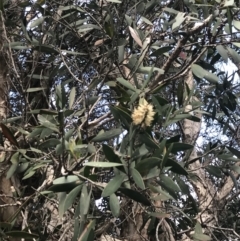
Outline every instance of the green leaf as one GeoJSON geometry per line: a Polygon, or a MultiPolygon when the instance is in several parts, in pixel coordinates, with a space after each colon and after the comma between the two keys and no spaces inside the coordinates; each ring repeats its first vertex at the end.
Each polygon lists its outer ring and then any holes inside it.
{"type": "Polygon", "coordinates": [[[38,115],[38,119],[41,125],[42,125],[50,129],[59,133],[60,133],[59,130],[59,128],[54,124],[47,119],[43,116],[42,115],[38,115]]]}
{"type": "Polygon", "coordinates": [[[126,188],[120,188],[119,191],[133,200],[137,202],[139,202],[147,206],[151,206],[151,203],[145,196],[138,192],[134,190],[126,188]]]}
{"type": "Polygon", "coordinates": [[[184,86],[182,82],[181,81],[178,85],[177,94],[178,102],[179,106],[182,106],[183,102],[184,90],[184,86]]]}
{"type": "Polygon", "coordinates": [[[48,191],[52,191],[57,193],[58,192],[67,192],[67,193],[74,189],[74,188],[78,186],[82,183],[79,179],[79,181],[63,184],[53,185],[48,189],[48,191]]]}
{"type": "Polygon", "coordinates": [[[185,15],[187,15],[183,12],[178,12],[176,18],[175,16],[175,21],[172,25],[172,31],[173,31],[177,30],[180,26],[185,20],[186,19],[185,15]]]}
{"type": "Polygon", "coordinates": [[[177,183],[180,188],[182,193],[186,195],[189,195],[190,193],[190,191],[188,185],[187,186],[186,181],[183,181],[180,177],[176,176],[175,175],[175,179],[177,183]]]}
{"type": "Polygon", "coordinates": [[[222,173],[220,168],[215,166],[210,165],[206,167],[205,168],[209,174],[210,174],[216,177],[221,178],[222,177],[222,173]]]}
{"type": "Polygon", "coordinates": [[[203,79],[205,75],[205,70],[200,66],[196,64],[192,64],[192,66],[191,66],[193,74],[197,77],[201,79],[203,79]]]}
{"type": "Polygon", "coordinates": [[[143,21],[148,24],[150,25],[154,25],[153,24],[151,21],[146,18],[142,16],[141,18],[142,20],[143,21]]]}
{"type": "Polygon", "coordinates": [[[150,56],[156,56],[156,57],[163,54],[164,53],[168,52],[174,47],[166,46],[164,47],[162,47],[153,52],[150,56]]]}
{"type": "Polygon", "coordinates": [[[80,213],[82,217],[86,215],[88,212],[89,203],[90,199],[89,201],[89,196],[86,185],[84,184],[82,188],[82,190],[80,198],[80,213]]]}
{"type": "Polygon", "coordinates": [[[196,64],[193,64],[192,67],[192,71],[195,76],[201,79],[205,78],[207,80],[211,83],[215,84],[219,82],[219,80],[217,76],[216,75],[205,70],[200,66],[196,64]]]}
{"type": "MultiPolygon", "coordinates": [[[[172,143],[171,153],[177,154],[177,152],[182,151],[184,151],[189,150],[194,148],[194,146],[186,143],[181,143],[177,142],[179,143],[172,143]]],[[[167,147],[171,146],[169,145],[171,144],[167,144],[167,147]]]]}
{"type": "Polygon", "coordinates": [[[135,41],[140,47],[143,47],[142,40],[141,40],[137,30],[136,30],[133,28],[129,26],[129,30],[132,37],[135,41]]]}
{"type": "Polygon", "coordinates": [[[16,171],[18,167],[18,163],[13,163],[7,172],[6,178],[8,179],[12,177],[16,171]]]}
{"type": "Polygon", "coordinates": [[[239,48],[240,48],[240,43],[238,42],[232,42],[232,44],[239,48]]]}
{"type": "Polygon", "coordinates": [[[25,180],[33,176],[36,172],[37,171],[30,171],[25,175],[24,176],[22,179],[23,180],[25,180]]]}
{"type": "Polygon", "coordinates": [[[12,237],[22,238],[25,239],[23,238],[27,239],[31,239],[31,240],[35,238],[36,238],[40,237],[36,234],[30,233],[23,231],[9,231],[4,233],[7,234],[5,235],[12,237]]]}
{"type": "Polygon", "coordinates": [[[102,168],[109,168],[114,167],[123,166],[123,164],[110,162],[88,162],[83,164],[85,166],[95,167],[102,168]]]}
{"type": "Polygon", "coordinates": [[[60,140],[52,138],[50,139],[49,139],[39,145],[39,147],[40,149],[56,147],[58,144],[61,144],[60,140]]]}
{"type": "Polygon", "coordinates": [[[33,79],[47,80],[50,78],[47,76],[36,74],[32,74],[34,75],[29,75],[27,76],[33,79]]]}
{"type": "Polygon", "coordinates": [[[112,214],[114,217],[118,217],[120,213],[120,205],[118,197],[114,194],[112,194],[111,193],[109,202],[110,206],[110,209],[112,213],[112,214]]]}
{"type": "Polygon", "coordinates": [[[170,206],[174,209],[178,211],[191,222],[192,222],[191,218],[189,218],[189,216],[184,213],[181,209],[175,206],[170,204],[170,206]]]}
{"type": "Polygon", "coordinates": [[[171,167],[171,171],[178,174],[187,176],[188,174],[188,173],[184,168],[183,166],[182,166],[177,162],[171,159],[167,159],[167,163],[166,161],[165,166],[169,167],[170,165],[171,167]]]}
{"type": "Polygon", "coordinates": [[[233,155],[237,156],[237,158],[240,158],[240,151],[237,150],[229,146],[226,146],[227,148],[233,155]]]}
{"type": "Polygon", "coordinates": [[[119,3],[123,3],[119,0],[105,0],[108,2],[117,3],[121,4],[119,3]]]}
{"type": "Polygon", "coordinates": [[[219,82],[219,78],[214,74],[210,72],[206,71],[205,70],[205,74],[204,78],[210,82],[210,83],[215,84],[219,82]]]}
{"type": "Polygon", "coordinates": [[[65,210],[64,212],[64,207],[65,199],[67,195],[66,192],[62,192],[58,194],[59,205],[58,206],[59,216],[62,218],[64,214],[65,210]]]}
{"type": "Polygon", "coordinates": [[[38,26],[44,22],[44,19],[47,17],[37,17],[37,19],[32,21],[31,22],[31,23],[29,27],[31,29],[37,26],[38,26]]]}
{"type": "Polygon", "coordinates": [[[142,177],[140,173],[134,168],[133,169],[132,167],[131,172],[133,179],[137,186],[143,190],[145,189],[145,185],[142,177]]]}
{"type": "Polygon", "coordinates": [[[65,213],[68,209],[70,207],[71,207],[75,199],[78,195],[79,194],[81,189],[82,189],[82,185],[80,185],[74,188],[74,189],[70,191],[68,195],[66,196],[64,204],[63,212],[65,213]]]}
{"type": "Polygon", "coordinates": [[[175,192],[179,192],[181,191],[177,184],[169,177],[165,175],[161,174],[163,175],[160,175],[160,183],[168,192],[169,188],[173,190],[175,192]],[[167,186],[167,190],[166,188],[167,186]]]}
{"type": "Polygon", "coordinates": [[[233,59],[233,61],[239,64],[240,62],[240,56],[235,50],[230,48],[231,47],[227,47],[227,49],[229,53],[233,59]]]}
{"type": "Polygon", "coordinates": [[[117,137],[123,132],[122,129],[118,128],[119,129],[114,129],[107,131],[103,133],[99,133],[99,134],[91,140],[94,142],[96,142],[107,141],[113,138],[117,137]]]}
{"type": "Polygon", "coordinates": [[[208,241],[212,240],[210,236],[203,234],[198,233],[194,233],[192,236],[195,240],[202,241],[208,241]]]}
{"type": "Polygon", "coordinates": [[[140,140],[147,146],[151,148],[158,149],[159,147],[158,145],[148,133],[142,133],[144,134],[139,134],[139,140],[140,140]]]}
{"type": "Polygon", "coordinates": [[[58,110],[60,110],[64,109],[66,102],[67,98],[64,86],[64,84],[59,84],[56,88],[56,102],[58,110]]]}
{"type": "Polygon", "coordinates": [[[161,161],[161,159],[156,157],[151,157],[144,159],[137,163],[135,168],[141,173],[143,173],[147,172],[151,169],[155,167],[160,165],[161,161]]]}
{"type": "Polygon", "coordinates": [[[108,161],[118,163],[122,163],[118,155],[115,154],[112,148],[105,144],[103,144],[102,147],[104,153],[106,158],[107,158],[108,161]]]}
{"type": "Polygon", "coordinates": [[[53,183],[54,185],[63,184],[72,183],[80,180],[78,176],[73,175],[69,175],[67,176],[61,177],[54,180],[53,183]]]}
{"type": "Polygon", "coordinates": [[[234,166],[230,166],[230,169],[235,172],[239,174],[240,174],[240,166],[232,165],[234,166]]]}
{"type": "Polygon", "coordinates": [[[121,174],[116,176],[107,184],[107,185],[104,189],[102,193],[102,197],[106,197],[109,196],[118,190],[121,185],[123,181],[126,176],[121,174]]]}
{"type": "Polygon", "coordinates": [[[81,235],[78,240],[79,241],[90,241],[95,240],[92,237],[93,230],[95,226],[95,222],[97,221],[93,220],[85,227],[85,228],[81,234],[81,235]],[[91,237],[91,239],[87,239],[90,237],[91,237]]]}
{"type": "Polygon", "coordinates": [[[74,86],[71,90],[69,97],[69,109],[72,109],[73,104],[75,99],[76,93],[76,89],[74,86]]]}
{"type": "Polygon", "coordinates": [[[117,78],[117,81],[125,87],[135,92],[136,90],[136,88],[129,82],[131,81],[128,81],[123,78],[117,78]]]}
{"type": "Polygon", "coordinates": [[[43,90],[47,88],[44,87],[37,87],[33,88],[29,88],[25,91],[29,93],[32,92],[42,91],[43,90]]]}
{"type": "Polygon", "coordinates": [[[227,63],[228,59],[228,53],[226,49],[225,50],[224,46],[220,45],[219,44],[216,48],[218,52],[221,56],[225,63],[227,63]]]}

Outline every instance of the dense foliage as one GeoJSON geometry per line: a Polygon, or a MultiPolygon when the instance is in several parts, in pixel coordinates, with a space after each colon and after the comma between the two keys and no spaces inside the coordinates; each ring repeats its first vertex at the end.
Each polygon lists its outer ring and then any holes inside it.
{"type": "MultiPolygon", "coordinates": [[[[7,86],[0,89],[1,94],[6,96],[5,116],[1,122],[2,135],[1,164],[6,173],[6,180],[14,179],[15,194],[9,206],[16,206],[15,214],[0,222],[0,237],[5,240],[18,237],[40,240],[107,240],[111,237],[128,240],[232,240],[240,237],[239,182],[240,166],[239,125],[240,11],[239,2],[232,0],[201,1],[197,0],[157,1],[104,0],[100,1],[39,1],[34,2],[28,1],[8,1],[1,4],[1,54],[8,71],[4,76],[7,86]]],[[[0,207],[6,209],[8,205],[4,203],[0,207]]]]}

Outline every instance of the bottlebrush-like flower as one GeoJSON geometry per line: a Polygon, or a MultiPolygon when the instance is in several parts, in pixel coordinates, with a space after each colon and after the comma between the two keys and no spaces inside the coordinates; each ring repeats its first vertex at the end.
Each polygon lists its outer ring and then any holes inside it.
{"type": "Polygon", "coordinates": [[[142,127],[145,127],[150,126],[152,121],[153,121],[153,116],[154,118],[155,113],[153,110],[153,106],[146,101],[145,99],[141,99],[138,107],[134,109],[133,114],[132,112],[132,116],[133,124],[135,125],[139,125],[140,123],[142,127]]]}

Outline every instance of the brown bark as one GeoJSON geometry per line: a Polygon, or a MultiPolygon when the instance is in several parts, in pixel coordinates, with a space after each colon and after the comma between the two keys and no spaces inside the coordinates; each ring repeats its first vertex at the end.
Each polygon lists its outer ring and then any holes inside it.
{"type": "MultiPolygon", "coordinates": [[[[8,166],[7,159],[8,153],[2,151],[0,155],[6,157],[4,161],[0,163],[0,221],[5,222],[10,222],[12,217],[16,212],[18,208],[15,201],[13,197],[12,189],[15,189],[13,184],[11,180],[6,178],[6,170],[8,166]]],[[[0,11],[0,122],[5,119],[6,119],[7,115],[8,93],[8,67],[6,61],[7,56],[5,51],[3,47],[4,41],[4,36],[5,28],[2,14],[0,11]]],[[[16,241],[21,239],[13,238],[8,240],[16,241]]],[[[8,147],[4,145],[5,149],[8,147]]],[[[19,224],[18,220],[16,223],[19,224]]]]}
{"type": "MultiPolygon", "coordinates": [[[[196,159],[189,167],[191,173],[198,177],[194,180],[190,180],[198,199],[200,212],[198,214],[196,218],[201,224],[213,226],[217,223],[217,208],[216,203],[221,200],[221,198],[229,193],[233,185],[233,184],[229,177],[227,184],[223,188],[217,195],[217,190],[215,190],[214,185],[211,180],[207,178],[205,171],[203,166],[197,158],[198,157],[195,146],[193,150],[190,154],[187,161],[196,159]]],[[[198,137],[199,133],[201,129],[201,123],[195,122],[185,119],[183,125],[185,140],[186,143],[196,146],[196,141],[198,137]]],[[[189,87],[190,89],[194,88],[194,83],[193,76],[191,71],[189,71],[187,76],[185,82],[189,87]]],[[[190,112],[192,108],[191,101],[196,101],[198,100],[194,95],[190,100],[186,107],[186,111],[190,112]]],[[[192,240],[185,235],[183,240],[192,240]]],[[[197,115],[197,117],[201,118],[201,115],[197,115]]]]}

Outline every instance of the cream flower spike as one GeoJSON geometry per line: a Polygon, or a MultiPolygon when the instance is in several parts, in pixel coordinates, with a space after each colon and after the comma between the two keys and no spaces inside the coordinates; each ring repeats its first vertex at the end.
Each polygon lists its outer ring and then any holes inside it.
{"type": "Polygon", "coordinates": [[[132,118],[134,126],[135,125],[139,125],[140,123],[142,127],[145,127],[150,126],[152,121],[153,121],[153,116],[154,118],[155,113],[153,110],[153,106],[150,104],[144,99],[140,99],[139,104],[140,105],[136,108],[134,108],[134,110],[132,114],[132,118]]]}

